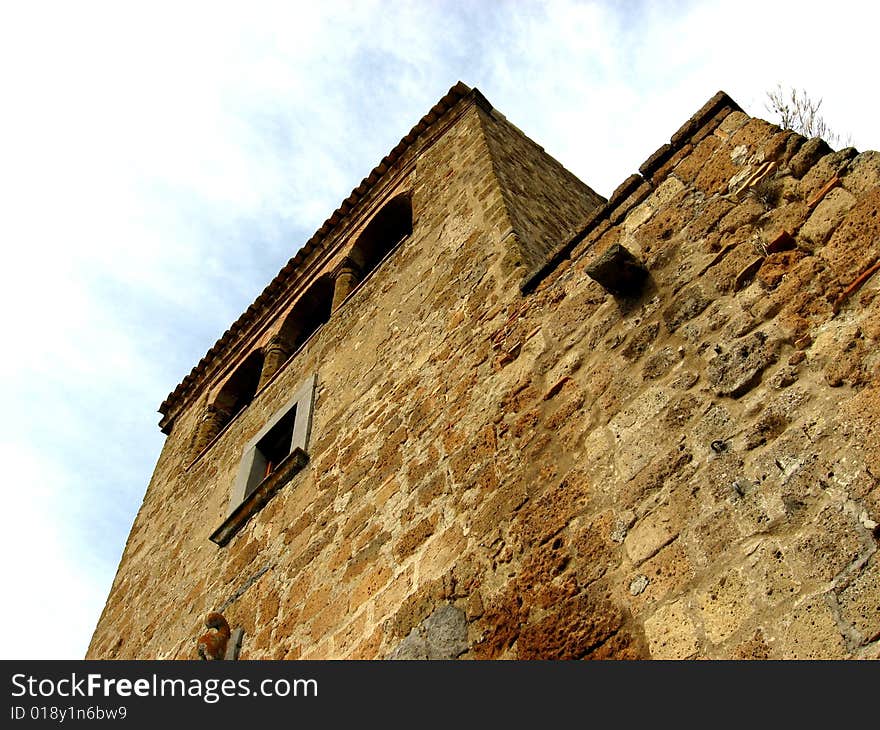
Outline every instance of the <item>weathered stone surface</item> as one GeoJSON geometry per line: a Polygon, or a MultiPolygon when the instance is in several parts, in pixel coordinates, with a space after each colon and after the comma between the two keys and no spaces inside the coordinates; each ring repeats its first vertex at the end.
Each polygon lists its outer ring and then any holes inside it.
{"type": "Polygon", "coordinates": [[[831,148],[821,138],[816,137],[810,139],[803,143],[799,150],[791,159],[789,163],[789,168],[793,176],[797,178],[802,178],[805,173],[822,157],[831,152],[831,148]]]}
{"type": "Polygon", "coordinates": [[[670,331],[674,331],[683,324],[694,318],[709,306],[712,300],[699,285],[695,285],[683,291],[669,307],[663,313],[664,322],[670,331]]]}
{"type": "Polygon", "coordinates": [[[687,612],[683,603],[678,601],[661,607],[645,621],[645,631],[649,646],[651,658],[657,659],[680,660],[694,658],[698,655],[699,649],[696,626],[687,612]]]}
{"type": "Polygon", "coordinates": [[[880,187],[861,196],[853,207],[849,209],[838,226],[831,235],[826,246],[822,249],[819,255],[839,279],[841,288],[849,284],[870,265],[876,261],[877,255],[876,246],[866,246],[865,241],[876,241],[880,231],[880,187]]]}
{"type": "Polygon", "coordinates": [[[857,155],[850,163],[842,183],[845,188],[853,194],[858,195],[869,192],[880,185],[880,152],[870,150],[857,155]]]}
{"type": "Polygon", "coordinates": [[[525,628],[517,641],[517,658],[522,659],[548,659],[565,660],[591,658],[638,658],[638,650],[627,636],[623,642],[616,643],[611,640],[621,632],[623,617],[621,611],[605,600],[595,595],[585,594],[567,600],[542,620],[525,628]],[[610,651],[602,651],[606,646],[610,651]]]}
{"type": "Polygon", "coordinates": [[[751,335],[718,346],[715,356],[709,360],[707,368],[707,380],[717,395],[739,398],[757,385],[764,370],[777,360],[778,343],[761,331],[757,331],[751,335]]]}
{"type": "Polygon", "coordinates": [[[850,624],[860,635],[860,643],[870,643],[880,639],[880,604],[877,600],[877,594],[880,589],[880,564],[879,553],[875,553],[854,578],[840,593],[838,597],[842,618],[850,624]]]}
{"type": "Polygon", "coordinates": [[[417,627],[413,629],[403,642],[390,654],[389,659],[406,660],[418,659],[439,660],[455,659],[468,650],[467,633],[467,624],[464,612],[447,603],[440,606],[417,627]]]}
{"type": "Polygon", "coordinates": [[[762,631],[759,628],[752,637],[735,648],[733,658],[740,660],[765,660],[770,658],[770,650],[762,631]]]}
{"type": "Polygon", "coordinates": [[[856,203],[856,198],[844,189],[838,188],[829,192],[816,207],[799,232],[800,237],[814,245],[819,245],[825,243],[844,215],[856,203]]]}
{"type": "Polygon", "coordinates": [[[838,503],[824,509],[817,517],[814,527],[803,536],[794,546],[794,553],[802,565],[802,573],[809,578],[817,578],[824,581],[830,581],[858,559],[861,554],[865,552],[866,547],[857,524],[852,516],[845,513],[838,503]]]}
{"type": "Polygon", "coordinates": [[[636,565],[656,554],[661,549],[673,541],[677,535],[676,522],[671,509],[667,506],[658,510],[644,518],[631,528],[624,543],[629,558],[636,565]]]}
{"type": "Polygon", "coordinates": [[[778,623],[777,646],[771,659],[825,660],[843,658],[847,655],[846,645],[831,609],[826,595],[817,595],[806,600],[797,606],[778,623]]]}
{"type": "Polygon", "coordinates": [[[625,347],[620,354],[629,361],[637,360],[648,348],[657,336],[660,330],[660,325],[656,322],[652,322],[642,327],[633,333],[629,338],[625,347]]]}
{"type": "Polygon", "coordinates": [[[706,635],[709,641],[718,644],[732,635],[754,612],[755,608],[748,594],[748,590],[742,576],[736,570],[722,574],[704,589],[697,593],[697,603],[706,635]]]}
{"type": "Polygon", "coordinates": [[[802,146],[806,140],[803,136],[791,130],[782,130],[771,137],[759,150],[759,155],[765,160],[772,160],[777,162],[780,167],[786,165],[802,146]]]}
{"type": "Polygon", "coordinates": [[[630,605],[633,613],[641,614],[644,608],[678,595],[688,584],[695,572],[681,541],[677,540],[661,550],[651,558],[640,564],[638,568],[638,575],[643,575],[646,582],[644,589],[630,605]]]}
{"type": "Polygon", "coordinates": [[[837,152],[739,112],[716,109],[647,165],[651,183],[632,178],[615,212],[597,205],[597,197],[478,98],[460,92],[394,152],[282,274],[181,388],[165,443],[89,650],[89,658],[192,658],[204,613],[222,606],[230,621],[244,629],[242,659],[413,658],[863,658],[875,654],[878,638],[877,525],[880,519],[880,278],[858,279],[878,255],[880,192],[877,153],[837,152]],[[205,539],[225,517],[243,449],[306,378],[318,374],[307,464],[220,550],[205,539]],[[412,229],[285,361],[276,337],[305,290],[344,267],[379,209],[401,196],[412,203],[412,229]],[[260,350],[270,367],[249,404],[200,447],[208,404],[249,357],[260,350]],[[641,296],[612,298],[585,272],[596,256],[619,243],[651,269],[641,296]],[[741,196],[728,195],[763,169],[768,176],[741,196]],[[536,272],[527,294],[519,287],[526,270],[536,272]],[[783,228],[785,246],[772,246],[783,228]]]}
{"type": "Polygon", "coordinates": [[[798,263],[808,255],[804,252],[799,250],[785,251],[771,254],[763,259],[756,275],[758,280],[766,290],[770,290],[778,286],[786,275],[796,267],[798,263]]]}
{"type": "Polygon", "coordinates": [[[667,347],[648,358],[643,369],[642,374],[643,378],[647,380],[651,380],[659,378],[667,374],[680,361],[681,357],[679,353],[670,347],[667,347]]]}

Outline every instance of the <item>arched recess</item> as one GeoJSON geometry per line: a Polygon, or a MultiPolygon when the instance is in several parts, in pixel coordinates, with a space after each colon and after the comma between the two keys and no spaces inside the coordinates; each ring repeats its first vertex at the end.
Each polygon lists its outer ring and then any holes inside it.
{"type": "Polygon", "coordinates": [[[318,328],[329,320],[331,314],[333,297],[333,279],[328,276],[324,276],[315,281],[289,312],[279,331],[266,346],[266,355],[259,383],[260,388],[272,377],[286,360],[304,344],[318,328]]]}
{"type": "Polygon", "coordinates": [[[264,358],[263,353],[258,350],[251,353],[236,370],[224,385],[214,401],[215,407],[228,413],[230,419],[251,402],[257,391],[264,358]]]}
{"type": "Polygon", "coordinates": [[[331,307],[333,291],[333,282],[329,276],[323,276],[314,282],[292,309],[285,320],[280,331],[281,336],[287,341],[291,343],[291,351],[294,352],[302,346],[317,329],[329,320],[331,313],[331,307]]]}
{"type": "Polygon", "coordinates": [[[262,351],[254,350],[228,379],[212,402],[207,407],[203,415],[199,428],[194,449],[196,454],[200,453],[235,416],[251,402],[258,389],[264,358],[262,351]]]}
{"type": "Polygon", "coordinates": [[[411,196],[408,192],[397,196],[387,203],[372,219],[363,230],[347,256],[334,273],[335,285],[333,297],[333,311],[337,308],[353,290],[401,240],[411,234],[413,223],[411,196]]]}
{"type": "Polygon", "coordinates": [[[349,256],[360,269],[361,278],[366,277],[387,254],[394,247],[404,238],[412,233],[413,222],[411,194],[407,192],[394,197],[372,218],[355,243],[349,256]]]}

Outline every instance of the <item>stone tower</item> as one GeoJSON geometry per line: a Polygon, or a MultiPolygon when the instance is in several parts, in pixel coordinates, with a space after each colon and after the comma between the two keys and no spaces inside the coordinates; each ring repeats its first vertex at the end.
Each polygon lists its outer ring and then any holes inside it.
{"type": "Polygon", "coordinates": [[[88,658],[194,658],[206,613],[219,610],[242,635],[239,658],[833,658],[877,656],[880,631],[880,529],[880,277],[875,277],[880,229],[880,155],[830,148],[746,115],[723,92],[716,95],[606,201],[529,140],[478,92],[459,83],[450,90],[357,187],[162,404],[160,426],[167,437],[90,647],[88,658]]]}

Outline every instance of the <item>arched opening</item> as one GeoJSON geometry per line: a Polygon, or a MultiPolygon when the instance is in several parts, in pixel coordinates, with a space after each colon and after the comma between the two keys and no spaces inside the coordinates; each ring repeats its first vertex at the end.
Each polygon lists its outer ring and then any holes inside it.
{"type": "Polygon", "coordinates": [[[285,319],[279,331],[267,344],[265,348],[266,353],[257,388],[262,388],[273,376],[290,356],[300,348],[318,328],[329,320],[332,308],[333,280],[326,276],[317,280],[294,306],[285,319]]]}
{"type": "Polygon", "coordinates": [[[361,234],[353,248],[350,257],[359,267],[361,279],[367,276],[386,255],[392,249],[404,238],[411,234],[413,223],[411,197],[408,192],[394,197],[376,214],[361,234]]]}
{"type": "Polygon", "coordinates": [[[330,319],[333,294],[333,283],[330,277],[324,276],[316,281],[305,293],[294,306],[286,318],[279,333],[279,337],[289,348],[290,355],[300,348],[311,336],[316,330],[330,319]]]}
{"type": "Polygon", "coordinates": [[[229,420],[250,403],[257,391],[263,364],[263,353],[259,351],[253,351],[226,382],[214,402],[215,407],[227,413],[229,420]]]}
{"type": "Polygon", "coordinates": [[[194,451],[197,456],[231,421],[235,416],[251,402],[257,391],[263,365],[263,352],[253,351],[226,382],[213,402],[208,405],[203,414],[198,428],[194,446],[194,451]]]}

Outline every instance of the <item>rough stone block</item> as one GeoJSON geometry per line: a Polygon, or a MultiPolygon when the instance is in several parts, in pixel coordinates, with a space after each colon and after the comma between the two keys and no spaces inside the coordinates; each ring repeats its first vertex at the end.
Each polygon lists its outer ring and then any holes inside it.
{"type": "Polygon", "coordinates": [[[631,561],[636,565],[651,557],[675,539],[678,534],[677,521],[673,515],[669,506],[664,506],[640,520],[630,529],[624,542],[625,549],[631,561]]]}
{"type": "Polygon", "coordinates": [[[871,150],[861,153],[852,160],[846,174],[843,179],[843,186],[852,193],[857,195],[869,192],[880,185],[880,152],[871,150]]]}
{"type": "Polygon", "coordinates": [[[831,148],[820,138],[816,137],[808,140],[802,145],[797,153],[793,156],[789,162],[789,168],[792,174],[796,178],[802,178],[807,171],[822,157],[831,152],[831,148]]]}
{"type": "Polygon", "coordinates": [[[713,129],[720,123],[727,120],[728,116],[733,112],[741,111],[740,107],[723,90],[719,90],[686,122],[670,137],[671,145],[677,146],[686,139],[693,136],[709,123],[713,123],[713,129]]]}
{"type": "Polygon", "coordinates": [[[829,582],[860,557],[866,548],[861,529],[852,516],[843,511],[840,504],[833,504],[821,511],[812,529],[807,532],[796,542],[795,552],[802,565],[804,576],[829,582]]]}
{"type": "Polygon", "coordinates": [[[845,215],[856,203],[855,197],[844,189],[840,188],[830,191],[815,208],[810,216],[801,228],[798,235],[805,240],[817,246],[824,244],[845,215]]]}
{"type": "Polygon", "coordinates": [[[468,648],[466,619],[463,611],[449,604],[444,604],[436,609],[423,623],[423,629],[426,639],[429,659],[453,659],[465,652],[468,648]]]}
{"type": "Polygon", "coordinates": [[[709,361],[707,369],[707,379],[716,395],[739,398],[757,385],[764,370],[778,359],[778,351],[779,343],[763,332],[759,331],[724,345],[717,346],[715,356],[709,361]]]}
{"type": "Polygon", "coordinates": [[[784,616],[778,626],[771,630],[776,636],[778,648],[774,647],[774,658],[805,660],[827,660],[844,658],[847,654],[846,646],[826,595],[817,595],[803,602],[792,611],[784,616]]]}
{"type": "Polygon", "coordinates": [[[639,293],[647,277],[647,271],[635,258],[629,251],[619,244],[614,244],[594,262],[587,267],[586,273],[607,291],[616,296],[633,296],[639,293]]]}
{"type": "Polygon", "coordinates": [[[810,200],[825,187],[836,177],[843,175],[850,162],[857,154],[855,148],[849,147],[824,155],[816,163],[801,179],[798,189],[803,198],[810,200]]]}
{"type": "Polygon", "coordinates": [[[655,659],[678,660],[693,658],[698,654],[699,646],[695,624],[687,612],[685,605],[681,600],[661,607],[645,622],[645,632],[649,647],[651,658],[655,659]]]}
{"type": "Polygon", "coordinates": [[[875,642],[880,638],[880,582],[880,553],[875,553],[854,578],[839,594],[838,599],[842,618],[849,623],[860,633],[863,643],[875,642]]]}
{"type": "Polygon", "coordinates": [[[680,540],[676,540],[661,550],[651,558],[640,564],[638,568],[638,573],[633,576],[633,580],[640,575],[645,579],[645,587],[631,603],[633,612],[641,612],[644,607],[674,596],[681,591],[694,576],[694,570],[680,540]]]}
{"type": "Polygon", "coordinates": [[[619,631],[623,617],[621,611],[600,596],[587,593],[569,599],[554,607],[539,621],[524,628],[517,642],[517,655],[519,659],[542,659],[565,660],[586,658],[596,651],[619,631]]]}
{"type": "Polygon", "coordinates": [[[711,304],[712,300],[698,283],[682,290],[669,306],[663,311],[663,319],[668,329],[672,332],[701,313],[711,304]]]}
{"type": "Polygon", "coordinates": [[[729,571],[724,573],[703,590],[697,592],[696,597],[704,629],[709,640],[716,644],[721,643],[740,627],[754,612],[754,605],[741,574],[735,571],[729,571]]]}
{"type": "Polygon", "coordinates": [[[428,650],[427,641],[418,628],[413,628],[409,634],[388,657],[391,660],[428,660],[428,650]]]}
{"type": "Polygon", "coordinates": [[[447,603],[437,608],[416,627],[412,629],[408,635],[388,657],[393,660],[448,660],[455,659],[468,650],[469,646],[467,638],[467,623],[464,611],[447,603]]]}

